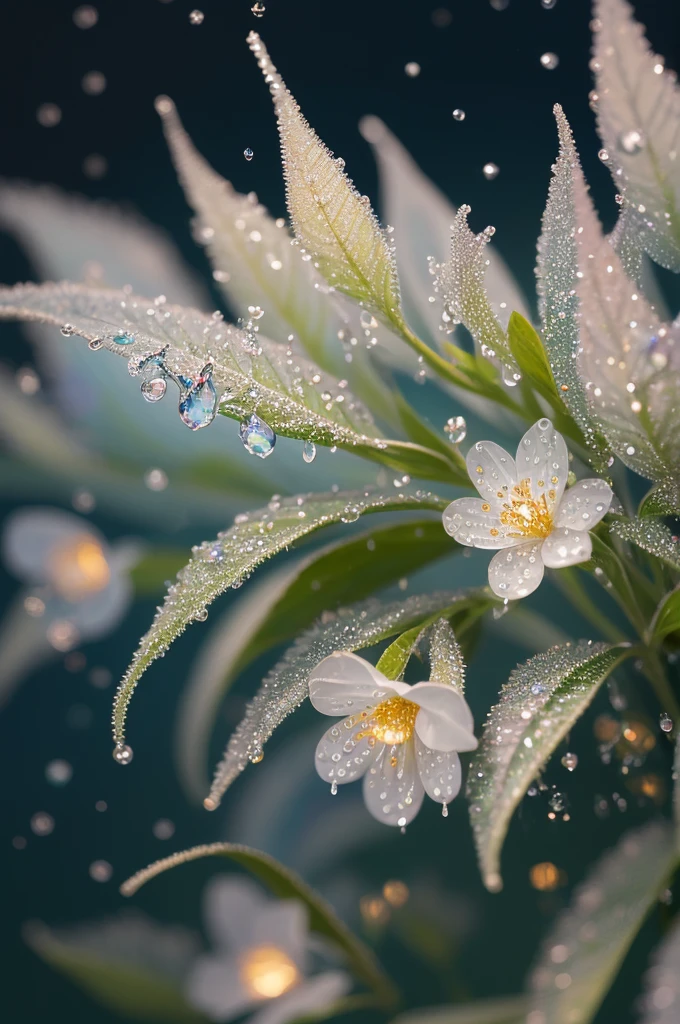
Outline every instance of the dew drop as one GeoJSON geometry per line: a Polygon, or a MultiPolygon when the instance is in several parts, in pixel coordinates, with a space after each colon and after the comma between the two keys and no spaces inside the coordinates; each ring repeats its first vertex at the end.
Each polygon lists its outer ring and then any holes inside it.
{"type": "Polygon", "coordinates": [[[261,458],[267,458],[272,452],[276,443],[276,435],[270,426],[254,412],[250,417],[244,418],[240,425],[240,435],[242,443],[248,452],[261,458]]]}
{"type": "Polygon", "coordinates": [[[96,860],[89,865],[89,874],[92,879],[97,882],[102,883],[108,882],[111,878],[113,873],[113,869],[110,863],[104,860],[96,860]]]}
{"type": "Polygon", "coordinates": [[[412,78],[419,77],[421,70],[421,66],[416,62],[409,62],[405,65],[404,69],[407,76],[412,78]]]}
{"type": "Polygon", "coordinates": [[[336,780],[333,780],[332,784],[331,785],[331,795],[335,796],[336,794],[337,796],[338,788],[338,784],[336,780]]]}
{"type": "Polygon", "coordinates": [[[559,57],[553,52],[546,52],[541,55],[540,60],[541,66],[547,70],[553,70],[557,68],[559,64],[559,57]]]}
{"type": "Polygon", "coordinates": [[[443,802],[442,807],[442,816],[443,818],[447,818],[449,813],[447,804],[443,802]]]}
{"type": "Polygon", "coordinates": [[[251,7],[251,11],[255,17],[261,18],[264,14],[266,10],[265,4],[259,1],[261,0],[257,0],[257,2],[251,7]]]}
{"type": "Polygon", "coordinates": [[[218,401],[215,388],[209,372],[201,375],[196,383],[192,383],[188,392],[179,403],[180,419],[192,430],[197,430],[205,427],[212,423],[216,414],[218,401]]]}
{"type": "Polygon", "coordinates": [[[253,150],[248,146],[243,152],[244,158],[249,162],[253,160],[254,154],[253,150]]]}
{"type": "Polygon", "coordinates": [[[35,835],[42,837],[51,834],[55,827],[55,819],[48,813],[43,811],[39,811],[32,816],[30,822],[30,826],[35,835]]]}
{"type": "Polygon", "coordinates": [[[482,171],[484,177],[488,180],[492,180],[496,178],[500,172],[500,168],[496,164],[492,162],[488,162],[483,166],[482,171]]]}
{"type": "Polygon", "coordinates": [[[249,761],[254,764],[258,764],[263,760],[264,754],[263,750],[260,748],[255,748],[249,756],[249,761]]]}
{"type": "Polygon", "coordinates": [[[92,351],[98,351],[103,347],[103,343],[102,339],[96,338],[88,341],[88,348],[92,351]]]}
{"type": "Polygon", "coordinates": [[[73,773],[73,769],[69,762],[62,759],[56,759],[51,761],[46,765],[45,772],[45,776],[48,782],[55,786],[64,786],[71,780],[73,773]]]}
{"type": "Polygon", "coordinates": [[[467,425],[464,416],[456,416],[448,419],[444,427],[444,431],[448,434],[450,441],[454,444],[459,444],[465,439],[467,432],[467,425]]]}
{"type": "Polygon", "coordinates": [[[317,452],[316,445],[312,441],[306,440],[303,445],[303,453],[302,453],[304,462],[310,464],[315,460],[317,452]]]}
{"type": "Polygon", "coordinates": [[[167,384],[165,379],[161,377],[157,377],[142,382],[140,389],[143,396],[146,401],[151,403],[155,403],[161,400],[167,392],[167,384]]]}
{"type": "Polygon", "coordinates": [[[621,150],[630,155],[634,155],[640,152],[644,148],[646,141],[644,135],[639,131],[633,130],[620,133],[617,142],[621,150]]]}
{"type": "Polygon", "coordinates": [[[672,732],[673,728],[673,720],[666,712],[660,715],[659,723],[660,727],[663,732],[668,733],[672,732]]]}
{"type": "Polygon", "coordinates": [[[453,119],[459,122],[464,121],[466,116],[465,111],[459,108],[455,108],[452,113],[453,119]]]}
{"type": "Polygon", "coordinates": [[[561,759],[561,764],[570,772],[574,771],[578,764],[578,757],[575,753],[571,752],[567,752],[561,759]]]}
{"type": "Polygon", "coordinates": [[[118,764],[125,765],[130,764],[133,759],[133,749],[128,745],[120,744],[116,744],[112,754],[113,758],[118,764]]]}
{"type": "Polygon", "coordinates": [[[134,343],[135,339],[134,335],[127,331],[116,334],[113,338],[113,342],[117,344],[122,346],[126,346],[134,343]]]}
{"type": "Polygon", "coordinates": [[[195,9],[190,12],[189,17],[190,24],[195,25],[199,25],[203,23],[205,17],[204,12],[197,9],[195,9]]]}

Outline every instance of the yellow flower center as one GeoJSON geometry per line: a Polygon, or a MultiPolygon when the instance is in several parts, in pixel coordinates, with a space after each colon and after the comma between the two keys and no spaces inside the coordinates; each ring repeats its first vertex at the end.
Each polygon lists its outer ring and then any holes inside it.
{"type": "Polygon", "coordinates": [[[54,547],[50,553],[47,566],[49,578],[56,591],[68,601],[76,602],[102,590],[110,582],[110,569],[102,547],[94,537],[82,533],[54,547]]]}
{"type": "Polygon", "coordinates": [[[397,745],[405,743],[412,737],[419,708],[417,704],[400,696],[394,696],[382,702],[374,709],[367,724],[368,728],[365,734],[372,734],[377,741],[390,745],[397,745]]]}
{"type": "Polygon", "coordinates": [[[261,999],[271,999],[279,997],[295,986],[300,981],[300,974],[296,965],[284,951],[273,945],[263,945],[249,950],[242,959],[240,969],[242,983],[252,996],[261,999]]]}
{"type": "MultiPolygon", "coordinates": [[[[553,530],[553,519],[548,500],[554,501],[556,493],[554,489],[542,493],[536,499],[532,495],[531,482],[529,478],[525,478],[514,486],[509,496],[509,501],[504,501],[500,519],[503,525],[509,528],[507,536],[533,538],[546,538],[553,530]]],[[[545,487],[544,481],[537,481],[538,487],[545,487]]],[[[556,482],[556,478],[552,478],[551,482],[556,482]]]]}

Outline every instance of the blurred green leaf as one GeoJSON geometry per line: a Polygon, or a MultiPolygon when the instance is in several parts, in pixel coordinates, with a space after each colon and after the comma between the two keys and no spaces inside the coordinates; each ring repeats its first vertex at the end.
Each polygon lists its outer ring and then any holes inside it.
{"type": "Polygon", "coordinates": [[[528,1002],[525,996],[510,996],[496,999],[484,1000],[458,1005],[422,1009],[400,1014],[391,1024],[525,1024],[528,1002]]]}
{"type": "Polygon", "coordinates": [[[396,990],[372,952],[341,920],[330,905],[295,873],[264,852],[244,846],[227,843],[214,843],[194,847],[158,861],[134,875],[122,885],[120,891],[125,896],[132,896],[148,881],[165,871],[178,865],[208,856],[218,856],[228,858],[246,869],[268,888],[278,899],[294,899],[303,903],[308,909],[310,930],[329,940],[345,955],[348,965],[354,974],[378,994],[386,1007],[392,1007],[397,999],[396,990]]]}
{"type": "Polygon", "coordinates": [[[677,587],[663,598],[658,607],[650,628],[650,632],[655,639],[661,640],[671,633],[680,630],[680,587],[677,587]]]}
{"type": "Polygon", "coordinates": [[[146,553],[129,572],[137,596],[143,597],[164,591],[168,585],[168,581],[173,579],[186,561],[186,553],[182,550],[170,548],[158,548],[146,553]]]}
{"type": "Polygon", "coordinates": [[[617,536],[638,546],[663,561],[676,571],[680,571],[680,545],[668,527],[661,522],[650,517],[646,519],[629,519],[621,518],[614,521],[611,526],[611,532],[617,536]]]}

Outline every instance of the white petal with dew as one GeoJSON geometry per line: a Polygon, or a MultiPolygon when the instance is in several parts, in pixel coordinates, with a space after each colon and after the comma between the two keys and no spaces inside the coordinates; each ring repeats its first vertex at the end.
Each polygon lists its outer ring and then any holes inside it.
{"type": "Polygon", "coordinates": [[[506,500],[508,494],[517,482],[517,472],[515,462],[511,455],[495,442],[484,441],[478,442],[469,449],[466,458],[467,469],[471,480],[483,499],[494,506],[506,500]]]}
{"type": "Polygon", "coordinates": [[[489,549],[499,549],[516,545],[518,541],[517,537],[507,536],[505,527],[500,518],[500,499],[494,504],[489,500],[465,497],[454,500],[443,512],[443,524],[445,529],[457,542],[466,546],[489,549]]]}
{"type": "Polygon", "coordinates": [[[599,478],[592,478],[578,481],[564,494],[555,518],[556,527],[568,527],[572,529],[591,530],[607,514],[613,498],[612,488],[603,480],[599,478]]]}
{"type": "Polygon", "coordinates": [[[359,715],[353,715],[336,723],[326,731],[317,745],[315,757],[315,764],[317,772],[321,778],[330,783],[343,784],[354,781],[363,776],[368,766],[374,759],[379,748],[373,735],[367,728],[366,720],[359,715]]]}
{"type": "Polygon", "coordinates": [[[538,421],[525,433],[518,446],[516,457],[517,476],[521,480],[528,478],[531,484],[531,493],[535,499],[544,493],[551,512],[559,503],[565,488],[569,471],[568,450],[563,437],[554,429],[550,420],[546,418],[538,421]],[[550,496],[554,491],[554,497],[550,496]]]}
{"type": "Polygon", "coordinates": [[[464,697],[451,686],[441,683],[424,682],[416,684],[410,690],[406,698],[417,704],[421,709],[416,717],[415,732],[425,746],[440,751],[468,751],[476,749],[477,741],[474,735],[474,721],[470,710],[464,697]]]}
{"type": "Polygon", "coordinates": [[[499,597],[514,600],[529,596],[540,584],[544,574],[544,564],[540,555],[543,540],[525,544],[503,551],[499,551],[491,560],[488,571],[489,584],[494,593],[499,597]]]}
{"type": "Polygon", "coordinates": [[[327,715],[338,716],[358,713],[368,705],[374,706],[382,700],[399,692],[404,688],[402,684],[391,682],[368,661],[350,652],[337,651],[322,661],[314,668],[309,677],[309,691],[312,704],[316,710],[327,715]]]}
{"type": "Polygon", "coordinates": [[[590,535],[587,531],[580,531],[567,527],[556,527],[545,540],[541,548],[541,556],[544,566],[551,568],[563,568],[586,561],[592,556],[592,541],[590,535]]]}
{"type": "Polygon", "coordinates": [[[462,776],[460,759],[456,751],[448,752],[433,750],[416,740],[416,752],[419,775],[427,795],[438,803],[447,804],[456,797],[461,788],[462,776]]]}
{"type": "Polygon", "coordinates": [[[396,826],[405,826],[417,815],[424,797],[424,789],[419,777],[416,760],[414,740],[398,745],[384,746],[364,776],[363,792],[366,805],[373,817],[385,824],[396,826]]]}

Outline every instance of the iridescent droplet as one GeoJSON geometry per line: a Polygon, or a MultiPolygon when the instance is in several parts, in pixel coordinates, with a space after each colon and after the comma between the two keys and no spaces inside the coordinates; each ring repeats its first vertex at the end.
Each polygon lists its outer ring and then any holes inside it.
{"type": "Polygon", "coordinates": [[[190,12],[189,16],[189,20],[192,25],[199,25],[203,23],[205,16],[203,12],[197,9],[195,9],[190,12]]]}
{"type": "Polygon", "coordinates": [[[167,384],[165,379],[161,377],[157,377],[142,382],[140,389],[143,396],[146,401],[152,403],[160,401],[166,393],[167,389],[167,384]]]}
{"type": "Polygon", "coordinates": [[[243,153],[245,159],[249,162],[253,159],[254,154],[253,150],[248,146],[243,153]]]}
{"type": "Polygon", "coordinates": [[[672,732],[673,728],[673,720],[666,712],[660,715],[659,723],[661,730],[667,733],[672,732]]]}
{"type": "Polygon", "coordinates": [[[134,335],[127,331],[125,331],[118,334],[113,337],[113,341],[117,344],[124,346],[126,346],[134,343],[135,339],[134,335]]]}
{"type": "Polygon", "coordinates": [[[564,767],[571,772],[574,771],[578,764],[578,755],[572,752],[568,752],[562,757],[561,762],[564,767]]]}
{"type": "Polygon", "coordinates": [[[130,764],[133,759],[133,751],[130,746],[122,744],[116,744],[112,755],[114,760],[119,764],[124,765],[130,764]]]}
{"type": "Polygon", "coordinates": [[[316,446],[313,442],[306,440],[303,445],[303,460],[309,464],[315,460],[317,452],[316,446]]]}
{"type": "Polygon", "coordinates": [[[244,419],[240,425],[240,435],[243,445],[250,454],[265,458],[271,454],[276,443],[276,435],[270,426],[255,413],[244,419]]]}
{"type": "Polygon", "coordinates": [[[466,419],[462,416],[456,416],[448,419],[444,427],[445,432],[449,435],[449,440],[455,444],[459,444],[465,439],[467,431],[466,419]]]}
{"type": "Polygon", "coordinates": [[[559,56],[553,52],[546,52],[541,55],[540,60],[542,67],[548,70],[553,70],[559,66],[559,56]]]}
{"type": "Polygon", "coordinates": [[[466,116],[465,111],[459,108],[455,108],[452,113],[453,119],[459,122],[464,121],[466,116]]]}
{"type": "Polygon", "coordinates": [[[192,430],[197,430],[208,426],[215,418],[217,407],[217,392],[210,376],[202,375],[181,400],[179,404],[180,419],[192,430]]]}
{"type": "Polygon", "coordinates": [[[500,168],[496,164],[492,162],[488,162],[483,166],[482,170],[484,177],[488,180],[492,180],[496,178],[500,172],[500,168]]]}
{"type": "Polygon", "coordinates": [[[621,133],[618,138],[618,145],[624,152],[630,155],[634,155],[642,151],[646,143],[643,133],[637,130],[629,130],[621,133]]]}

